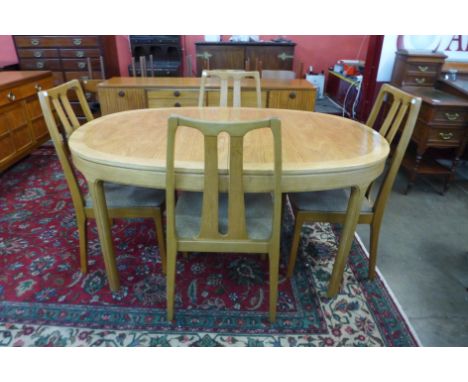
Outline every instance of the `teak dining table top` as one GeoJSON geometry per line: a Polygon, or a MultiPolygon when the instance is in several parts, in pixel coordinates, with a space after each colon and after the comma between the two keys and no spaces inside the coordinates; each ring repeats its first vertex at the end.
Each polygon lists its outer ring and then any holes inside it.
{"type": "MultiPolygon", "coordinates": [[[[275,117],[280,118],[282,126],[283,192],[308,191],[347,186],[358,180],[356,176],[362,176],[364,181],[369,174],[373,180],[380,171],[389,149],[387,143],[377,132],[358,122],[326,114],[279,109],[233,108],[193,108],[142,109],[111,114],[89,122],[72,134],[69,143],[75,162],[88,163],[107,171],[103,180],[126,182],[165,189],[166,134],[168,116],[175,115],[213,121],[232,121],[261,119],[275,117]],[[122,173],[133,169],[134,177],[115,178],[112,173],[122,173]],[[139,179],[146,173],[145,179],[139,179]]],[[[244,165],[245,175],[252,179],[246,185],[250,191],[260,191],[263,180],[272,168],[272,139],[267,128],[246,136],[245,141],[244,165]]],[[[181,172],[194,174],[193,184],[188,184],[187,189],[200,190],[204,156],[202,135],[191,129],[182,128],[177,137],[176,154],[176,167],[181,172]]],[[[219,138],[219,170],[226,170],[228,166],[228,139],[219,138]]]]}
{"type": "MultiPolygon", "coordinates": [[[[116,265],[102,183],[106,181],[165,189],[166,136],[168,116],[175,115],[213,121],[233,121],[263,119],[274,117],[280,119],[282,127],[282,192],[299,192],[351,187],[352,191],[348,206],[347,215],[327,295],[332,296],[338,292],[344,268],[351,245],[364,194],[369,184],[382,173],[390,148],[385,139],[372,129],[358,122],[336,116],[318,113],[282,109],[228,108],[213,107],[209,108],[186,107],[178,108],[133,110],[107,115],[87,123],[75,131],[68,140],[74,164],[86,177],[91,195],[109,283],[112,290],[118,290],[120,283],[116,265]]],[[[273,149],[270,133],[267,128],[247,134],[244,143],[244,188],[246,192],[263,192],[271,181],[273,149]]],[[[187,175],[179,185],[181,189],[197,191],[203,190],[203,140],[201,134],[191,129],[181,127],[176,136],[176,173],[187,175]]],[[[226,189],[228,162],[228,139],[220,136],[218,142],[218,166],[220,170],[220,190],[226,189]]]]}

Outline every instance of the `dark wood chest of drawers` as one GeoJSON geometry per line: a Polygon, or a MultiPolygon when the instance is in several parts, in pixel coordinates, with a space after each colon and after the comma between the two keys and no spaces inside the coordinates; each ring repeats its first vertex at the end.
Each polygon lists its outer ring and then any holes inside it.
{"type": "Polygon", "coordinates": [[[396,53],[395,62],[392,74],[391,84],[398,87],[407,86],[424,86],[433,87],[440,74],[446,55],[438,53],[416,53],[406,50],[401,50],[396,53]]]}
{"type": "Polygon", "coordinates": [[[37,95],[37,92],[43,89],[47,89],[53,86],[53,78],[50,72],[46,71],[4,71],[0,73],[0,172],[16,162],[47,140],[49,136],[47,127],[43,118],[37,95]]]}
{"type": "Polygon", "coordinates": [[[229,42],[196,42],[197,70],[199,77],[203,69],[235,69],[258,70],[262,69],[281,70],[293,70],[293,64],[295,43],[283,43],[265,42],[251,43],[229,42]]]}
{"type": "Polygon", "coordinates": [[[21,70],[52,70],[55,85],[74,79],[80,79],[85,80],[91,78],[100,79],[119,75],[115,36],[80,35],[58,36],[30,35],[25,36],[15,35],[14,40],[21,70]]]}

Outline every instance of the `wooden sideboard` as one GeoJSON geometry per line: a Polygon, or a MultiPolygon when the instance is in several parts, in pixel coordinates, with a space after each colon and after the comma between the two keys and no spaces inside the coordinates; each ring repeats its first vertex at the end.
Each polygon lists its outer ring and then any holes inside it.
{"type": "MultiPolygon", "coordinates": [[[[200,78],[190,77],[173,77],[155,78],[149,77],[145,78],[137,77],[116,77],[103,82],[98,85],[98,94],[103,115],[132,109],[189,106],[198,106],[200,78]]],[[[313,111],[316,97],[316,88],[306,80],[272,80],[262,79],[261,83],[262,93],[262,103],[264,107],[313,111]]],[[[247,107],[256,107],[255,80],[247,79],[242,82],[241,105],[247,107]]],[[[215,79],[208,79],[205,106],[219,106],[219,82],[215,79]]],[[[232,90],[228,96],[232,98],[232,90]]]]}
{"type": "Polygon", "coordinates": [[[47,71],[4,71],[0,73],[0,171],[2,171],[29,153],[39,145],[47,140],[49,136],[47,127],[43,118],[37,95],[37,92],[43,89],[47,89],[53,86],[53,77],[51,72],[47,71]]]}
{"type": "Polygon", "coordinates": [[[197,71],[199,77],[203,69],[234,69],[257,70],[265,69],[278,70],[293,70],[294,49],[296,44],[291,42],[284,42],[280,43],[274,42],[196,42],[197,71]],[[261,64],[261,68],[256,66],[261,64]]]}

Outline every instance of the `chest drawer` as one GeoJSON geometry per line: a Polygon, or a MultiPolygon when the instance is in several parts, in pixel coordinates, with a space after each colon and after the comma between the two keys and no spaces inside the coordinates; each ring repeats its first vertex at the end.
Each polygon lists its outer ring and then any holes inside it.
{"type": "Polygon", "coordinates": [[[52,47],[57,46],[82,47],[91,47],[98,46],[99,44],[98,36],[15,36],[15,41],[17,46],[21,48],[32,47],[52,47]]]}
{"type": "Polygon", "coordinates": [[[432,87],[436,80],[436,73],[423,73],[407,72],[404,76],[401,85],[404,86],[427,86],[432,87]]]}
{"type": "Polygon", "coordinates": [[[419,118],[423,120],[428,123],[440,123],[446,125],[463,125],[467,124],[468,120],[468,109],[464,108],[456,107],[430,107],[423,103],[420,113],[419,118]]]}
{"type": "Polygon", "coordinates": [[[413,134],[413,139],[418,142],[424,143],[436,147],[458,147],[464,140],[466,133],[466,129],[458,126],[444,126],[430,125],[421,120],[418,120],[413,134]]]}
{"type": "Polygon", "coordinates": [[[58,57],[59,53],[58,54],[58,49],[18,49],[18,54],[20,58],[54,58],[58,57]]]}
{"type": "Polygon", "coordinates": [[[22,69],[29,70],[60,70],[60,60],[58,59],[23,59],[21,65],[22,69]]]}
{"type": "Polygon", "coordinates": [[[99,49],[60,49],[60,56],[63,58],[84,58],[89,57],[93,58],[98,58],[101,54],[99,49]]]}
{"type": "Polygon", "coordinates": [[[431,74],[435,76],[438,72],[440,69],[440,64],[424,62],[414,62],[410,63],[406,63],[406,70],[404,71],[411,73],[415,75],[422,74],[431,74]]]}
{"type": "MultiPolygon", "coordinates": [[[[78,70],[88,70],[88,63],[87,59],[63,59],[62,62],[63,68],[68,71],[78,70]]],[[[100,63],[99,59],[92,58],[94,59],[90,59],[92,68],[92,70],[99,71],[100,69],[100,63]]]]}

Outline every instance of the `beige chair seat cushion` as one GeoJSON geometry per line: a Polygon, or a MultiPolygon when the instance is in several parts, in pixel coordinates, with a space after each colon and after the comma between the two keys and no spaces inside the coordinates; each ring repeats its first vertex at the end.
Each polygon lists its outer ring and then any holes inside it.
{"type": "MultiPolygon", "coordinates": [[[[257,240],[266,240],[270,238],[272,230],[273,210],[273,199],[271,194],[259,193],[254,194],[245,194],[245,206],[247,233],[250,239],[257,240]]],[[[179,195],[176,207],[176,230],[178,238],[183,238],[190,239],[197,236],[200,230],[200,225],[203,193],[193,192],[184,192],[179,195]]],[[[219,201],[219,233],[226,233],[228,228],[227,223],[228,198],[226,193],[221,193],[219,201]]]]}
{"type": "MultiPolygon", "coordinates": [[[[105,182],[104,185],[107,207],[110,208],[120,208],[143,207],[159,207],[165,201],[165,191],[163,190],[117,184],[115,183],[105,182]]],[[[85,206],[91,208],[93,207],[91,196],[88,194],[85,198],[85,206]]]]}
{"type": "MultiPolygon", "coordinates": [[[[346,212],[351,190],[349,188],[345,189],[339,189],[313,192],[293,193],[289,193],[288,196],[291,202],[297,209],[305,211],[330,212],[346,212]]],[[[364,198],[362,205],[361,212],[372,212],[372,207],[367,198],[364,198]]]]}

